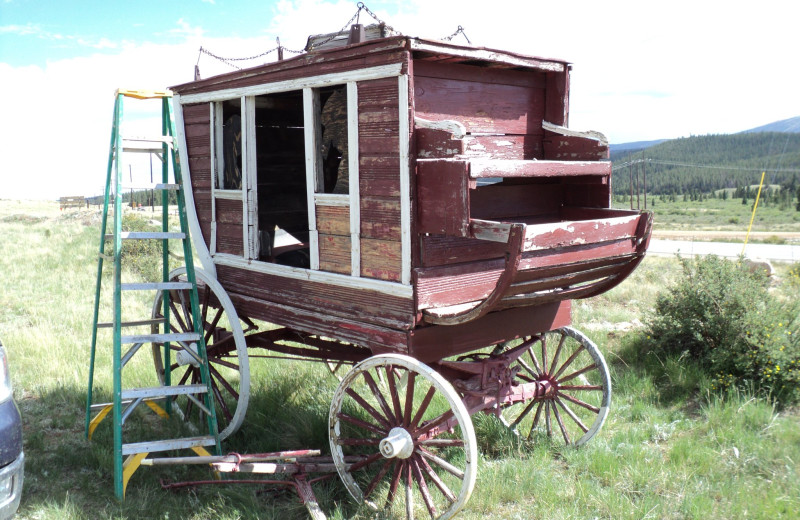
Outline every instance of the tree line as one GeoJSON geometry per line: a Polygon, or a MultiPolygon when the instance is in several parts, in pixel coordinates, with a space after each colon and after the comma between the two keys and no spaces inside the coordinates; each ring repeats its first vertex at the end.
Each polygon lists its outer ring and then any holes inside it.
{"type": "Polygon", "coordinates": [[[641,193],[645,188],[649,194],[672,199],[696,200],[700,197],[732,197],[753,200],[762,171],[766,172],[764,183],[772,188],[762,193],[762,199],[784,206],[795,204],[793,200],[797,198],[796,208],[800,211],[800,133],[763,132],[723,135],[694,136],[667,141],[644,150],[612,152],[611,157],[614,167],[612,185],[615,196],[630,194],[632,179],[634,194],[638,189],[641,193]]]}

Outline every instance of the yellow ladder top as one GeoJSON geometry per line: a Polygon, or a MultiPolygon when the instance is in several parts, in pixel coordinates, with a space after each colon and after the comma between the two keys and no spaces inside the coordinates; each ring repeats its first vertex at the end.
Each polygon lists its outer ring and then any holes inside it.
{"type": "Polygon", "coordinates": [[[172,93],[169,89],[161,90],[153,90],[131,89],[118,88],[115,95],[121,95],[138,99],[151,99],[168,97],[172,97],[172,93]]]}

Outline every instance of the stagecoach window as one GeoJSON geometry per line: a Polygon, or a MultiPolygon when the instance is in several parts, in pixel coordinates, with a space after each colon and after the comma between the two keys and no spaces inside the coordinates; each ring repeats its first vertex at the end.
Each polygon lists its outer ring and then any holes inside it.
{"type": "Polygon", "coordinates": [[[258,234],[260,249],[260,260],[298,267],[309,267],[309,229],[306,184],[304,137],[303,94],[300,90],[255,96],[255,139],[257,170],[258,234]]]}
{"type": "Polygon", "coordinates": [[[345,84],[319,89],[320,109],[319,120],[321,127],[319,148],[318,152],[322,160],[323,188],[324,193],[349,194],[348,148],[347,88],[345,84]]]}
{"type": "Polygon", "coordinates": [[[240,99],[222,101],[217,108],[216,155],[216,163],[215,188],[225,190],[242,189],[242,136],[241,103],[240,99]]]}

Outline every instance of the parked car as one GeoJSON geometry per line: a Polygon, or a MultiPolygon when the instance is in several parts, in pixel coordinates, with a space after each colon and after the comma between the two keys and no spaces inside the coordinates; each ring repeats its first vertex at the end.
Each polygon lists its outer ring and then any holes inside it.
{"type": "Polygon", "coordinates": [[[16,512],[20,502],[23,481],[24,465],[24,457],[22,439],[22,428],[21,417],[17,406],[14,401],[6,351],[0,339],[0,519],[11,518],[16,512]]]}

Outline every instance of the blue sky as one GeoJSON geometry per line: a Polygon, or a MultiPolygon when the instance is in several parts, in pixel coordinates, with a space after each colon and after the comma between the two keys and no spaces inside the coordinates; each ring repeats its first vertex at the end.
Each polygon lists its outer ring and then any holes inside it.
{"type": "MultiPolygon", "coordinates": [[[[601,130],[615,143],[714,133],[731,133],[800,115],[800,44],[797,40],[800,3],[796,0],[674,0],[659,3],[636,0],[507,0],[499,3],[480,0],[365,0],[367,6],[390,25],[407,35],[442,38],[462,25],[474,44],[533,55],[566,59],[574,64],[571,88],[570,128],[601,130]]],[[[356,11],[356,2],[348,0],[104,0],[0,0],[0,152],[0,199],[96,192],[104,176],[114,90],[120,86],[161,88],[190,81],[198,59],[203,78],[232,70],[227,65],[197,53],[200,46],[224,57],[252,56],[274,47],[277,36],[287,48],[302,49],[308,35],[339,30],[356,11]],[[33,169],[44,180],[35,186],[15,172],[33,169]]],[[[144,113],[134,109],[127,114],[145,121],[144,113]]]]}

